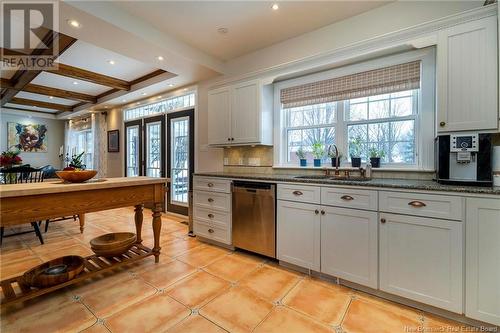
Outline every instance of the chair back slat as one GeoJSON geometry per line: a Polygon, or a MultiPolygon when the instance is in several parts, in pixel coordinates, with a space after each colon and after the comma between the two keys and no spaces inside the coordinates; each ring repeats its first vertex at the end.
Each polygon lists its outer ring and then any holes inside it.
{"type": "Polygon", "coordinates": [[[9,184],[28,183],[43,182],[44,178],[44,174],[43,170],[26,166],[21,166],[19,167],[14,167],[6,169],[1,169],[0,172],[1,177],[0,178],[2,184],[9,184]]]}

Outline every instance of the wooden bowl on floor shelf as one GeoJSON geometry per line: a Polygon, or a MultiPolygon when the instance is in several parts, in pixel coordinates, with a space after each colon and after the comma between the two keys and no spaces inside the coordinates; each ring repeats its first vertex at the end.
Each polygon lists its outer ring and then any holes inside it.
{"type": "Polygon", "coordinates": [[[120,232],[116,233],[111,233],[102,235],[91,240],[90,243],[91,248],[94,253],[99,256],[108,257],[118,256],[128,251],[136,241],[136,234],[129,232],[120,232]]]}
{"type": "Polygon", "coordinates": [[[24,283],[31,287],[41,288],[45,288],[57,285],[58,284],[66,282],[76,277],[84,269],[84,259],[79,256],[69,255],[71,256],[66,256],[57,258],[44,263],[29,270],[23,274],[23,279],[24,283]]]}
{"type": "Polygon", "coordinates": [[[56,171],[57,176],[63,180],[72,183],[79,183],[84,182],[92,178],[97,174],[97,170],[70,170],[66,171],[56,171]]]}

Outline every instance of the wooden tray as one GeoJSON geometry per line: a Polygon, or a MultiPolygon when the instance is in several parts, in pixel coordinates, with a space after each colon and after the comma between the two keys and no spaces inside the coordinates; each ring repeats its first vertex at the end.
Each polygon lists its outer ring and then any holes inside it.
{"type": "Polygon", "coordinates": [[[84,270],[75,278],[66,282],[51,287],[39,289],[31,288],[23,283],[23,275],[1,281],[0,284],[3,296],[0,303],[1,307],[11,304],[28,300],[51,292],[82,281],[101,273],[145,258],[154,254],[151,249],[140,244],[134,244],[127,252],[121,255],[110,258],[106,258],[94,255],[84,258],[84,270]]]}

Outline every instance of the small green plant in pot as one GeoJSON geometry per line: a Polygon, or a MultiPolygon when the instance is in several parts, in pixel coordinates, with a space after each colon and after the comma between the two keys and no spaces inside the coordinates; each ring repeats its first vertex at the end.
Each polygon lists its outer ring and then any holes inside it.
{"type": "Polygon", "coordinates": [[[302,148],[304,147],[300,147],[296,152],[296,156],[299,158],[300,164],[301,167],[305,167],[307,166],[306,151],[302,148]]]}
{"type": "Polygon", "coordinates": [[[324,156],[325,154],[324,145],[320,142],[315,142],[312,146],[312,154],[314,158],[314,167],[320,167],[321,165],[321,160],[324,156]]]}
{"type": "Polygon", "coordinates": [[[379,168],[380,166],[380,162],[381,158],[385,157],[385,151],[383,150],[379,150],[375,148],[370,148],[369,152],[370,162],[373,168],[379,168]]]}
{"type": "Polygon", "coordinates": [[[349,152],[350,154],[352,167],[360,167],[361,165],[362,142],[362,138],[358,136],[349,143],[349,152]]]}
{"type": "Polygon", "coordinates": [[[340,167],[341,162],[343,157],[343,155],[339,150],[338,155],[338,159],[336,158],[336,154],[334,149],[329,149],[328,153],[328,157],[332,159],[331,160],[332,167],[340,167]]]}

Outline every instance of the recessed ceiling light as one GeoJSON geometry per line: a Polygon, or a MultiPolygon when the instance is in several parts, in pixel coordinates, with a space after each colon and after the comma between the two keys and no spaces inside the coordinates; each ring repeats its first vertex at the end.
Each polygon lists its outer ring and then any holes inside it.
{"type": "Polygon", "coordinates": [[[53,96],[50,96],[47,98],[52,99],[53,99],[53,96]]]}
{"type": "Polygon", "coordinates": [[[147,93],[145,92],[143,92],[142,95],[143,96],[147,95],[147,93]]]}
{"type": "Polygon", "coordinates": [[[80,28],[81,26],[81,24],[77,21],[73,19],[69,19],[71,20],[67,20],[67,23],[71,26],[75,28],[80,28]]]}
{"type": "Polygon", "coordinates": [[[279,9],[279,5],[275,3],[276,4],[273,4],[271,8],[274,10],[278,10],[279,9]]]}
{"type": "Polygon", "coordinates": [[[158,99],[161,99],[163,97],[161,96],[157,96],[158,99]]]}
{"type": "Polygon", "coordinates": [[[187,91],[189,89],[185,88],[184,87],[183,91],[187,91]]]}
{"type": "Polygon", "coordinates": [[[222,28],[218,28],[217,31],[218,33],[223,34],[227,34],[229,31],[229,29],[224,27],[220,27],[222,28]]]}
{"type": "Polygon", "coordinates": [[[73,81],[73,85],[78,85],[78,82],[77,81],[73,81]]]}
{"type": "Polygon", "coordinates": [[[159,56],[156,58],[160,61],[163,61],[164,59],[164,57],[163,56],[159,56]]]}
{"type": "Polygon", "coordinates": [[[113,60],[109,60],[107,61],[110,65],[114,65],[115,63],[115,61],[113,60]]]}
{"type": "Polygon", "coordinates": [[[126,99],[123,99],[122,102],[126,102],[126,99]]]}
{"type": "Polygon", "coordinates": [[[174,86],[174,84],[170,84],[167,86],[172,87],[174,86]]]}

